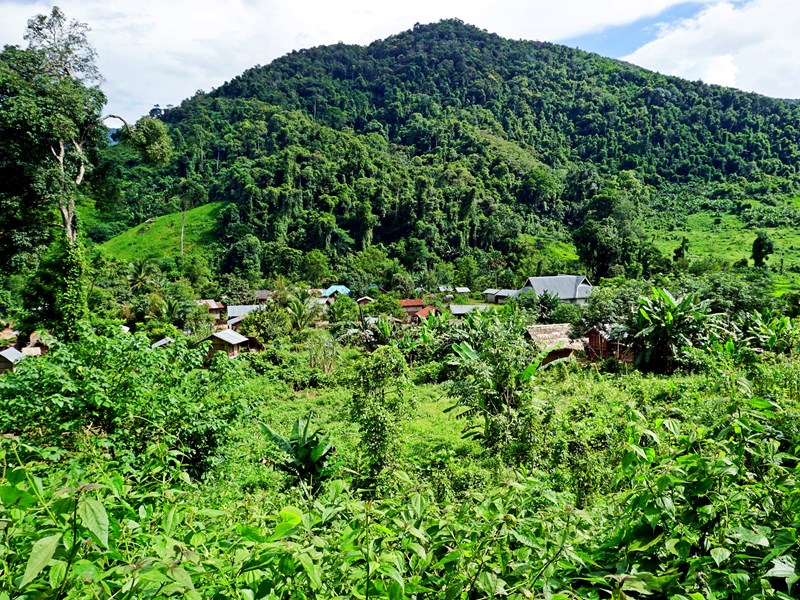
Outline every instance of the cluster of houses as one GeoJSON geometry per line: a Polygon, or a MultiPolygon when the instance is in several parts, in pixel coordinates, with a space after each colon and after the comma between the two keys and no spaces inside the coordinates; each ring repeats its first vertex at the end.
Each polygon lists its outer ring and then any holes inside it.
{"type": "MultiPolygon", "coordinates": [[[[540,347],[552,349],[543,360],[544,364],[583,351],[592,359],[612,357],[622,360],[630,359],[625,343],[609,330],[591,329],[585,338],[574,339],[570,337],[571,328],[570,324],[533,325],[527,329],[527,336],[540,347]]],[[[484,303],[466,304],[449,304],[449,311],[458,320],[471,312],[489,310],[493,304],[504,304],[508,299],[530,290],[538,295],[551,294],[558,298],[560,302],[581,305],[585,303],[592,289],[591,283],[584,276],[570,275],[559,275],[547,277],[529,277],[521,289],[487,289],[482,292],[484,303]]],[[[275,297],[276,291],[258,290],[255,295],[256,304],[238,305],[227,305],[213,299],[196,300],[198,305],[206,306],[215,320],[215,331],[203,340],[212,342],[209,357],[218,352],[223,352],[232,358],[243,352],[258,351],[261,347],[257,340],[244,336],[239,330],[242,322],[247,315],[261,308],[275,297]]],[[[17,363],[25,357],[45,353],[47,346],[36,336],[31,336],[30,342],[21,348],[10,347],[0,351],[0,374],[12,370],[17,363]]],[[[418,323],[439,309],[422,299],[401,299],[399,302],[408,323],[418,323]]],[[[333,303],[337,295],[350,295],[352,291],[343,285],[334,285],[324,289],[308,289],[311,302],[320,306],[323,310],[333,303]]],[[[447,300],[453,300],[453,293],[463,295],[472,293],[468,287],[439,286],[437,291],[447,300]]],[[[166,337],[152,344],[153,349],[165,346],[173,342],[174,338],[166,337]]],[[[355,299],[358,305],[363,306],[376,301],[368,295],[355,299]]]]}
{"type": "MultiPolygon", "coordinates": [[[[540,347],[553,349],[545,356],[544,363],[570,356],[578,352],[586,352],[590,358],[600,358],[615,357],[624,361],[627,357],[627,348],[619,339],[608,331],[593,328],[585,338],[570,338],[571,328],[570,324],[532,325],[526,335],[540,347]]],[[[558,275],[546,277],[529,277],[521,288],[515,290],[507,289],[500,290],[488,289],[482,292],[484,302],[472,304],[449,304],[448,309],[457,320],[471,312],[489,310],[493,305],[505,303],[510,298],[529,291],[538,295],[549,294],[557,297],[560,302],[581,305],[585,303],[593,287],[586,277],[575,275],[558,275]]],[[[261,289],[255,293],[256,304],[225,306],[211,299],[198,300],[198,304],[206,305],[217,320],[217,330],[205,339],[212,342],[211,353],[224,352],[232,358],[243,352],[259,350],[258,342],[240,333],[239,329],[244,318],[274,298],[276,292],[261,289]]],[[[417,323],[439,309],[422,299],[412,298],[398,300],[408,323],[417,323]]],[[[311,301],[324,309],[334,301],[337,295],[350,295],[351,291],[344,285],[333,285],[326,289],[308,289],[311,301]]],[[[439,286],[437,290],[446,300],[453,299],[453,293],[463,295],[472,293],[468,287],[439,286]]],[[[362,296],[355,300],[360,307],[375,301],[370,296],[362,296]]],[[[153,348],[169,342],[160,339],[153,348]]]]}

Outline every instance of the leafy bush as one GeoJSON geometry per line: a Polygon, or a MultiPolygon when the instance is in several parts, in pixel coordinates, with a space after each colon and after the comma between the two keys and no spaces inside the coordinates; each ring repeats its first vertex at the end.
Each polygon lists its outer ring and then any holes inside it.
{"type": "Polygon", "coordinates": [[[49,353],[39,359],[23,361],[15,372],[0,378],[0,432],[17,434],[32,443],[46,443],[69,449],[76,449],[86,444],[103,448],[116,459],[134,465],[139,463],[143,449],[156,440],[182,452],[193,473],[198,474],[207,469],[215,451],[234,422],[245,415],[249,408],[239,404],[231,394],[244,374],[241,365],[218,355],[207,370],[201,369],[205,349],[190,347],[186,341],[179,340],[163,348],[151,350],[146,337],[119,334],[114,337],[105,337],[86,332],[73,343],[54,343],[49,353]]]}

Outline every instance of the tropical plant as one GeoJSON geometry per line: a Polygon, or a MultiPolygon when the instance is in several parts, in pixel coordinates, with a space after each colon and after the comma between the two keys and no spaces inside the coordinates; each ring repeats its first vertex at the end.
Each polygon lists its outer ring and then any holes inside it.
{"type": "Polygon", "coordinates": [[[680,365],[682,348],[703,347],[708,345],[711,336],[717,324],[715,317],[708,312],[708,301],[698,301],[697,295],[690,295],[677,299],[665,288],[654,288],[650,296],[640,297],[639,308],[634,333],[636,360],[637,366],[645,370],[669,373],[680,365]]]}
{"type": "Polygon", "coordinates": [[[298,419],[293,426],[288,439],[283,436],[266,424],[260,423],[260,429],[285,456],[283,462],[277,464],[280,468],[295,475],[313,490],[318,489],[322,481],[332,474],[329,464],[329,460],[335,450],[328,437],[321,429],[309,430],[314,414],[310,413],[307,417],[298,419]]]}

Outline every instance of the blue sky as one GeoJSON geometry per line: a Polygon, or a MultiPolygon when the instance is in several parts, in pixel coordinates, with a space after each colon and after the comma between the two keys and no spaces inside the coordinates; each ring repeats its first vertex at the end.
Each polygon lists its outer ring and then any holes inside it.
{"type": "Polygon", "coordinates": [[[628,55],[647,43],[656,39],[662,25],[693,17],[701,11],[702,7],[695,3],[687,3],[674,6],[653,17],[642,18],[634,22],[616,26],[610,26],[598,31],[589,32],[575,37],[559,40],[559,42],[571,47],[575,47],[609,57],[618,58],[628,55]]]}
{"type": "MultiPolygon", "coordinates": [[[[57,3],[67,16],[89,24],[91,42],[98,50],[98,67],[106,78],[103,88],[108,98],[108,111],[135,119],[155,105],[177,104],[200,89],[211,90],[255,64],[265,64],[295,49],[338,42],[366,44],[413,27],[416,22],[427,23],[454,17],[505,37],[556,42],[624,60],[664,73],[776,96],[800,99],[800,3],[796,0],[557,0],[405,0],[400,3],[384,3],[368,0],[61,0],[57,3]]],[[[27,18],[50,11],[53,3],[43,0],[0,0],[0,43],[21,44],[27,18]]]]}

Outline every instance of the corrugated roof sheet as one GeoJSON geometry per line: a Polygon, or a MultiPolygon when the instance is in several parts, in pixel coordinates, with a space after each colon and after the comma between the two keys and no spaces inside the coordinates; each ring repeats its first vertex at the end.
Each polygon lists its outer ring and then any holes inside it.
{"type": "Polygon", "coordinates": [[[483,311],[487,310],[491,308],[491,306],[478,304],[479,305],[462,305],[450,304],[449,308],[453,315],[457,316],[461,316],[474,311],[483,311]]]}
{"type": "Polygon", "coordinates": [[[228,343],[232,345],[237,345],[248,342],[248,338],[232,330],[224,330],[217,332],[213,333],[210,337],[215,337],[228,343]]]}
{"type": "Polygon", "coordinates": [[[151,345],[151,349],[154,349],[160,347],[165,346],[175,341],[174,339],[168,336],[166,337],[161,339],[151,345]]]}
{"type": "Polygon", "coordinates": [[[246,315],[253,311],[261,309],[261,305],[257,304],[253,304],[251,305],[230,305],[227,309],[227,313],[229,318],[233,318],[246,315]]]}
{"type": "Polygon", "coordinates": [[[212,299],[202,299],[197,301],[198,306],[199,305],[203,304],[207,306],[210,310],[215,309],[224,309],[225,307],[223,303],[216,301],[212,299]]]}
{"type": "Polygon", "coordinates": [[[338,293],[345,295],[350,295],[350,289],[343,285],[333,285],[323,291],[321,295],[324,297],[328,297],[338,293]]]}
{"type": "Polygon", "coordinates": [[[469,287],[456,287],[454,292],[461,294],[470,293],[471,291],[469,287]]]}
{"type": "Polygon", "coordinates": [[[400,299],[399,302],[402,308],[408,307],[425,306],[425,302],[420,299],[400,299]]]}
{"type": "Polygon", "coordinates": [[[592,286],[586,277],[578,275],[556,275],[558,276],[536,277],[531,277],[527,279],[525,285],[521,290],[532,289],[538,295],[545,293],[549,293],[557,295],[560,300],[567,300],[586,299],[591,292],[592,286]]]}
{"type": "Polygon", "coordinates": [[[13,363],[15,363],[23,359],[26,356],[16,348],[10,347],[0,352],[0,356],[8,360],[13,363]]]}

